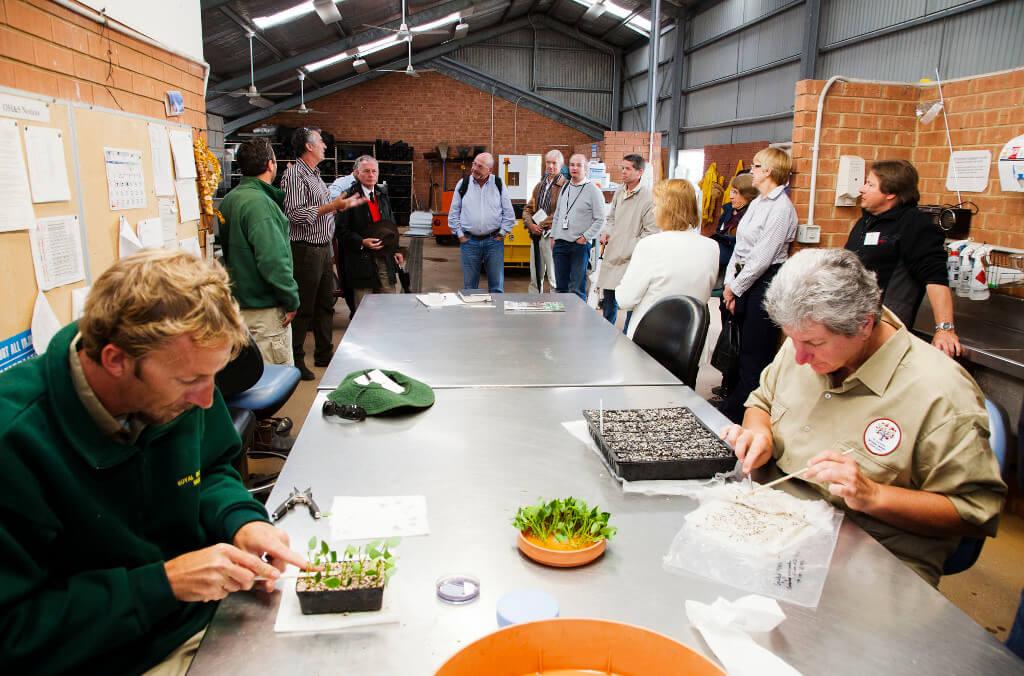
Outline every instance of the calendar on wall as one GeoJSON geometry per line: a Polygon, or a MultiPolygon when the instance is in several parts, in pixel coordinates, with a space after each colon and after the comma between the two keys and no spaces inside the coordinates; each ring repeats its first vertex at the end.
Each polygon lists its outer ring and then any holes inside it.
{"type": "Polygon", "coordinates": [[[142,208],[146,207],[146,201],[145,184],[141,151],[109,148],[104,148],[104,154],[108,186],[109,202],[111,211],[142,208]]]}

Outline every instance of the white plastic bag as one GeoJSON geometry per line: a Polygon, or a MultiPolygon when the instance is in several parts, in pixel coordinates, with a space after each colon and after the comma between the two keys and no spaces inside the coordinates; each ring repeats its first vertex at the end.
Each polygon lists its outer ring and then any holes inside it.
{"type": "Polygon", "coordinates": [[[671,572],[701,576],[751,592],[812,608],[818,605],[844,515],[821,500],[802,500],[779,490],[765,488],[749,495],[742,483],[718,483],[701,489],[695,496],[701,507],[687,515],[685,524],[675,537],[663,561],[665,568],[671,572]]]}

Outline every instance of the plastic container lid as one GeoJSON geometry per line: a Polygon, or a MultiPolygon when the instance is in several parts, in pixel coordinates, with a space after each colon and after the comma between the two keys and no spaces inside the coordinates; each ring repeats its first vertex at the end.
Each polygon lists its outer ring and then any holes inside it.
{"type": "Polygon", "coordinates": [[[549,594],[540,590],[520,590],[507,593],[498,600],[496,614],[499,627],[505,627],[510,625],[555,618],[559,616],[559,606],[557,600],[549,594]]]}
{"type": "Polygon", "coordinates": [[[480,591],[480,582],[476,577],[466,574],[451,574],[440,577],[436,583],[436,591],[439,598],[445,602],[458,605],[468,603],[478,598],[480,591]]]}

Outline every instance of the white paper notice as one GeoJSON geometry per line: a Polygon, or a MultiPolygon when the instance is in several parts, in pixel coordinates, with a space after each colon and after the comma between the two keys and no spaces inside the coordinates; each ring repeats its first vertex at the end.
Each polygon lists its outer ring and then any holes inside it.
{"type": "Polygon", "coordinates": [[[153,165],[155,194],[159,196],[174,196],[174,188],[171,152],[168,136],[168,129],[163,125],[149,123],[148,128],[153,165]]]}
{"type": "Polygon", "coordinates": [[[0,165],[0,232],[27,229],[33,225],[35,218],[29,188],[29,184],[17,121],[0,119],[0,157],[4,158],[0,165]]]}
{"type": "Polygon", "coordinates": [[[39,203],[70,201],[70,193],[62,134],[60,130],[51,128],[26,126],[24,132],[29,174],[33,201],[39,203]]]}
{"type": "Polygon", "coordinates": [[[138,238],[143,248],[162,248],[164,243],[163,236],[162,224],[159,218],[140,220],[138,224],[138,238]]]}
{"type": "Polygon", "coordinates": [[[119,222],[119,258],[124,258],[140,251],[143,247],[136,234],[129,224],[125,217],[121,216],[119,222]]]}
{"type": "Polygon", "coordinates": [[[181,239],[179,243],[179,248],[199,258],[203,257],[202,251],[199,242],[198,236],[194,236],[185,239],[181,239]]]}
{"type": "Polygon", "coordinates": [[[950,191],[973,192],[984,192],[988,186],[988,179],[992,161],[992,152],[988,150],[972,150],[968,151],[955,151],[951,153],[951,157],[947,171],[946,189],[950,191]]]}
{"type": "Polygon", "coordinates": [[[91,286],[75,288],[71,290],[72,310],[72,320],[78,320],[83,314],[85,305],[91,286]]]}
{"type": "Polygon", "coordinates": [[[199,200],[195,178],[175,180],[175,185],[178,199],[179,219],[183,223],[200,219],[199,200]]]}
{"type": "Polygon", "coordinates": [[[197,174],[191,131],[172,129],[169,132],[169,139],[174,161],[175,175],[177,179],[196,178],[197,174]]]}
{"type": "Polygon", "coordinates": [[[41,219],[36,222],[30,230],[30,241],[35,269],[37,284],[41,290],[49,290],[55,287],[84,280],[84,266],[78,218],[74,215],[41,219]]]}
{"type": "Polygon", "coordinates": [[[46,350],[51,339],[60,330],[61,325],[43,292],[39,290],[34,307],[31,327],[33,347],[36,353],[42,355],[46,350]]]}
{"type": "Polygon", "coordinates": [[[104,153],[108,183],[109,206],[111,211],[140,208],[144,208],[146,204],[145,182],[144,177],[141,151],[122,149],[104,148],[104,153]]]}
{"type": "Polygon", "coordinates": [[[360,540],[404,536],[428,535],[429,531],[425,496],[379,496],[369,497],[335,496],[331,511],[331,531],[332,539],[337,541],[360,540]]]}
{"type": "Polygon", "coordinates": [[[158,210],[159,216],[162,226],[163,247],[172,250],[178,249],[177,227],[178,223],[176,201],[172,198],[160,198],[158,201],[158,210]]]}

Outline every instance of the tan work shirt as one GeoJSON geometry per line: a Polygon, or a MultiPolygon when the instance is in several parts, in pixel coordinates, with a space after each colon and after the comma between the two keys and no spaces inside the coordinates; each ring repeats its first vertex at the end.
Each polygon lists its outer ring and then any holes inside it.
{"type": "Polygon", "coordinates": [[[72,383],[75,391],[89,415],[103,434],[121,444],[134,444],[145,428],[145,424],[134,416],[127,416],[119,419],[112,416],[102,404],[87,380],[76,348],[82,335],[78,334],[71,342],[69,353],[69,360],[72,383]]]}
{"type": "Polygon", "coordinates": [[[604,250],[597,285],[602,289],[613,289],[617,288],[630,261],[637,242],[642,238],[661,231],[655,224],[653,199],[651,190],[638,184],[633,190],[626,191],[625,185],[617,190],[608,209],[606,222],[601,234],[609,234],[609,240],[604,250]]]}
{"type": "MultiPolygon", "coordinates": [[[[899,330],[839,386],[831,386],[829,376],[816,374],[809,365],[797,365],[792,341],[787,339],[771,364],[761,374],[760,386],[744,404],[769,413],[774,437],[774,456],[781,471],[791,473],[804,468],[811,457],[824,450],[854,449],[853,455],[865,476],[878,483],[941,494],[950,499],[962,519],[994,537],[1006,488],[988,441],[988,419],[982,394],[974,380],[954,360],[912,335],[887,308],[882,319],[899,330]]],[[[933,586],[941,577],[942,564],[961,539],[913,534],[846,507],[843,499],[830,494],[825,486],[809,483],[830,503],[845,510],[847,515],[933,586]]]]}

